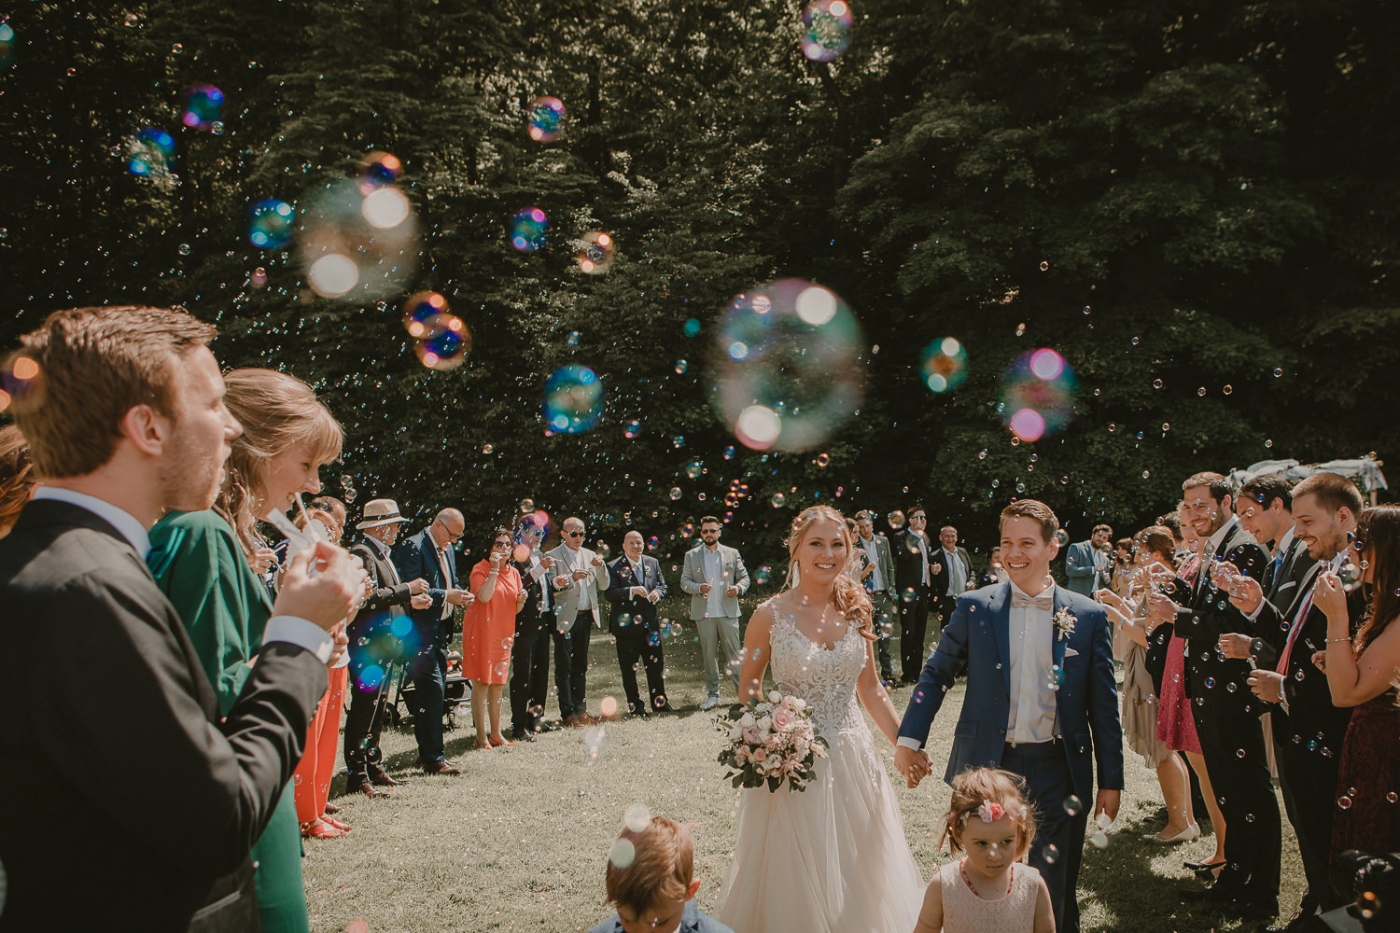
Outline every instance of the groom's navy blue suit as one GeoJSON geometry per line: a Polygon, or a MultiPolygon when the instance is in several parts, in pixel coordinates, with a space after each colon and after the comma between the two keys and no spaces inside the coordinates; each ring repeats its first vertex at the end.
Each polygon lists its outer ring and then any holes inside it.
{"type": "Polygon", "coordinates": [[[1078,909],[1075,893],[1085,831],[1094,798],[1093,768],[1097,762],[1100,789],[1123,789],[1122,739],[1109,622],[1101,605],[1061,587],[1054,587],[1054,613],[1067,608],[1075,618],[1073,632],[1062,638],[1052,629],[1052,661],[1064,674],[1055,697],[1060,738],[1048,743],[1009,745],[1007,735],[1012,693],[1009,625],[1011,585],[1004,583],[963,594],[924,667],[898,735],[925,744],[933,721],[964,659],[968,665],[966,690],[945,775],[948,784],[963,769],[982,766],[998,767],[1024,775],[1030,798],[1039,810],[1037,841],[1029,859],[1047,880],[1058,931],[1078,930],[1078,909]],[[1064,801],[1073,794],[1082,802],[1072,816],[1064,801]]]}

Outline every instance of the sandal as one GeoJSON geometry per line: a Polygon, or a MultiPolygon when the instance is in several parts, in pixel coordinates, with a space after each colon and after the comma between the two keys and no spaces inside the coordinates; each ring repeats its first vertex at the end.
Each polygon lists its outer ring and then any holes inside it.
{"type": "Polygon", "coordinates": [[[332,839],[342,837],[344,833],[323,820],[318,819],[310,822],[300,824],[302,838],[332,839]]]}
{"type": "Polygon", "coordinates": [[[351,825],[330,816],[323,816],[322,821],[343,834],[349,833],[352,829],[351,825]]]}

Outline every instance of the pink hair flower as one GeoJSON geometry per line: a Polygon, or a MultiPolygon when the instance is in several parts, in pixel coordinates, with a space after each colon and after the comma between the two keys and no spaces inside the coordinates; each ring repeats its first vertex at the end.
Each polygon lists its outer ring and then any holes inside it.
{"type": "Polygon", "coordinates": [[[1003,807],[999,803],[988,800],[982,803],[978,809],[979,816],[984,823],[992,823],[1002,818],[1005,812],[1003,807]]]}

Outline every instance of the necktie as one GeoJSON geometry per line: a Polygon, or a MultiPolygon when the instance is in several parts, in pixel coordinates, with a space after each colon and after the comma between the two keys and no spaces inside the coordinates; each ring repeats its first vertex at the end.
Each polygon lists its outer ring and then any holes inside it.
{"type": "Polygon", "coordinates": [[[1035,597],[1028,596],[1016,590],[1012,590],[1011,609],[1028,609],[1053,610],[1054,598],[1053,590],[1049,589],[1035,597]]]}

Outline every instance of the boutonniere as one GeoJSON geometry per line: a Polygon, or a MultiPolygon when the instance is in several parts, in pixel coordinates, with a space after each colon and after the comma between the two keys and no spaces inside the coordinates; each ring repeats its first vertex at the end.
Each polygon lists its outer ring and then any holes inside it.
{"type": "Polygon", "coordinates": [[[1065,640],[1074,633],[1076,618],[1072,612],[1066,607],[1058,610],[1053,617],[1053,621],[1057,635],[1057,640],[1065,640]]]}

